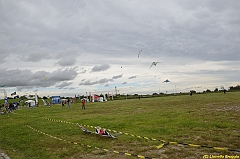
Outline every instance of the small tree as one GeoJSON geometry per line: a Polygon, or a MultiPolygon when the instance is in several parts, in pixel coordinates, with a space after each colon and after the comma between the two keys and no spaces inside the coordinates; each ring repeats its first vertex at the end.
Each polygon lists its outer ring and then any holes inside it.
{"type": "Polygon", "coordinates": [[[207,89],[206,92],[211,92],[211,90],[207,89]]]}
{"type": "Polygon", "coordinates": [[[43,96],[43,99],[49,99],[45,96],[43,96]]]}
{"type": "Polygon", "coordinates": [[[196,94],[196,91],[195,90],[191,90],[189,91],[196,94]]]}

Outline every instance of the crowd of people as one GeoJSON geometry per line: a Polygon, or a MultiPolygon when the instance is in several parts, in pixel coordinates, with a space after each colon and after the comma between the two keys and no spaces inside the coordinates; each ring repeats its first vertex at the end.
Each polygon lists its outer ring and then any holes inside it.
{"type": "MultiPolygon", "coordinates": [[[[5,104],[0,104],[0,113],[3,114],[11,112],[19,108],[20,104],[20,102],[23,103],[22,106],[28,106],[28,105],[26,102],[25,104],[23,100],[22,100],[18,102],[13,102],[5,104]]],[[[65,106],[66,103],[70,109],[71,108],[71,104],[73,101],[69,99],[65,100],[61,100],[61,104],[63,109],[65,106]]],[[[81,100],[82,110],[86,110],[86,100],[84,99],[81,100]]]]}
{"type": "Polygon", "coordinates": [[[3,104],[0,106],[0,110],[1,114],[3,114],[11,112],[18,109],[19,105],[20,105],[19,102],[12,102],[7,104],[3,104]]]}
{"type": "MultiPolygon", "coordinates": [[[[65,106],[65,104],[68,104],[68,107],[71,108],[71,100],[69,99],[67,100],[62,100],[61,105],[62,103],[62,108],[66,107],[65,106]]],[[[82,106],[82,110],[86,110],[86,109],[85,105],[86,105],[85,102],[86,104],[86,100],[84,99],[82,99],[81,102],[82,106]]]]}

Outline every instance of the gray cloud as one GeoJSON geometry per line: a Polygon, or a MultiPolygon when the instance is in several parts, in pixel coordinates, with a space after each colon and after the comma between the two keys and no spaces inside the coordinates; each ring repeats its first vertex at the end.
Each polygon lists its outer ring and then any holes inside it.
{"type": "Polygon", "coordinates": [[[18,58],[24,62],[39,62],[44,59],[48,59],[50,58],[51,60],[51,55],[50,57],[47,53],[43,52],[39,52],[35,50],[36,51],[26,53],[26,54],[18,58]]]}
{"type": "Polygon", "coordinates": [[[115,79],[122,78],[123,74],[115,76],[113,76],[112,79],[115,79]]]}
{"type": "Polygon", "coordinates": [[[8,53],[7,54],[3,48],[0,48],[0,53],[1,51],[0,58],[0,63],[1,63],[5,62],[5,58],[7,58],[9,56],[8,53]]]}
{"type": "Polygon", "coordinates": [[[136,76],[132,76],[127,79],[133,79],[138,77],[136,76]]]}
{"type": "Polygon", "coordinates": [[[109,82],[113,82],[114,80],[115,79],[122,78],[122,74],[120,75],[118,75],[114,76],[110,79],[105,78],[95,81],[83,79],[79,85],[89,85],[102,84],[106,83],[107,84],[104,86],[109,86],[107,83],[109,82]]]}
{"type": "Polygon", "coordinates": [[[9,69],[11,70],[5,69],[0,69],[0,73],[1,75],[0,80],[1,85],[5,85],[7,87],[19,87],[17,88],[22,89],[25,87],[45,87],[52,86],[59,82],[64,81],[73,80],[77,75],[77,68],[70,68],[68,69],[59,69],[52,72],[40,71],[35,72],[35,73],[30,70],[24,69],[25,70],[17,69],[9,69]]]}
{"type": "Polygon", "coordinates": [[[28,90],[29,89],[33,89],[35,87],[33,86],[16,86],[16,89],[19,91],[28,90]]]}
{"type": "Polygon", "coordinates": [[[83,68],[79,69],[79,73],[78,71],[79,74],[83,74],[87,72],[87,70],[83,68]]]}
{"type": "Polygon", "coordinates": [[[55,86],[58,87],[60,89],[61,89],[65,87],[69,86],[74,82],[67,82],[65,81],[60,84],[55,86]]]}
{"type": "Polygon", "coordinates": [[[63,66],[71,66],[75,64],[76,63],[76,59],[75,58],[67,57],[68,58],[63,58],[57,62],[58,65],[63,66]]]}
{"type": "Polygon", "coordinates": [[[114,81],[112,79],[108,79],[104,78],[105,79],[101,79],[96,81],[86,80],[85,82],[85,80],[80,83],[79,85],[89,85],[102,84],[109,82],[110,82],[114,81]]]}
{"type": "Polygon", "coordinates": [[[46,74],[45,76],[47,77],[47,80],[52,81],[59,81],[57,80],[62,81],[71,80],[75,78],[77,75],[77,69],[79,68],[75,67],[74,68],[60,69],[56,70],[51,73],[46,74]]]}
{"type": "Polygon", "coordinates": [[[92,72],[96,72],[105,71],[111,67],[107,64],[102,64],[104,65],[96,65],[92,68],[92,72]]]}
{"type": "Polygon", "coordinates": [[[63,66],[71,66],[75,64],[76,62],[77,56],[78,58],[81,54],[81,49],[80,49],[77,47],[69,47],[71,48],[67,48],[67,49],[62,51],[57,55],[60,60],[57,63],[58,65],[63,66]]]}
{"type": "MultiPolygon", "coordinates": [[[[130,6],[128,0],[126,3],[110,2],[106,6],[99,2],[94,3],[86,2],[67,3],[63,1],[57,3],[49,1],[45,1],[40,3],[19,1],[14,3],[5,1],[5,6],[2,6],[0,19],[5,23],[1,27],[1,34],[6,45],[0,47],[9,52],[25,54],[27,52],[23,59],[29,61],[39,61],[47,56],[35,58],[33,55],[39,56],[47,52],[57,54],[57,51],[65,51],[75,52],[71,49],[67,49],[69,45],[74,49],[80,43],[82,47],[93,53],[99,50],[104,50],[105,54],[112,52],[120,52],[119,48],[123,48],[122,52],[133,52],[142,48],[148,51],[153,56],[160,52],[166,56],[179,56],[192,57],[205,60],[239,60],[240,56],[237,52],[240,48],[238,44],[239,31],[238,24],[240,24],[238,7],[240,7],[238,2],[231,2],[227,4],[220,0],[215,7],[215,2],[202,1],[198,3],[191,1],[185,1],[183,4],[176,1],[162,3],[155,1],[150,4],[144,1],[140,3],[132,1],[130,6]],[[19,43],[23,46],[23,50],[18,50],[19,43]],[[7,46],[15,46],[15,51],[7,46]],[[99,14],[91,14],[97,10],[99,14]],[[172,12],[167,8],[171,8],[175,11],[172,12]],[[141,10],[138,9],[141,5],[141,10]],[[103,36],[105,39],[101,40],[103,36]],[[18,24],[17,28],[15,24],[18,24]]],[[[71,66],[75,61],[68,60],[64,61],[61,57],[55,56],[50,57],[60,59],[57,64],[61,66],[71,66]]]]}

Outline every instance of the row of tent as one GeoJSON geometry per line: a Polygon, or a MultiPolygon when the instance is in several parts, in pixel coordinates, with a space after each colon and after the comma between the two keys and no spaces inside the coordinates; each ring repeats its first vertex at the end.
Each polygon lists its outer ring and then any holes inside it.
{"type": "MultiPolygon", "coordinates": [[[[83,98],[88,102],[100,102],[107,101],[106,97],[101,97],[96,95],[92,95],[91,97],[90,95],[90,99],[86,98],[83,98]]],[[[52,104],[57,104],[61,103],[62,100],[64,100],[64,101],[68,99],[60,99],[60,96],[52,96],[52,104]]]]}
{"type": "MultiPolygon", "coordinates": [[[[61,102],[60,96],[53,96],[52,99],[52,104],[62,103],[61,102]]],[[[36,102],[33,100],[28,100],[24,102],[30,107],[32,107],[36,106],[36,102]]],[[[103,99],[105,98],[101,97],[94,95],[94,101],[102,102],[105,100],[103,99]]],[[[65,100],[67,99],[63,99],[61,100],[65,100]]]]}

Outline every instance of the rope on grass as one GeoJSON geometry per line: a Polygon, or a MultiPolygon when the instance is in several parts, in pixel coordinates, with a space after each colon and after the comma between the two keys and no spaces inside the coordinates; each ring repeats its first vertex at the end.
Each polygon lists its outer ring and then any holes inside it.
{"type": "MultiPolygon", "coordinates": [[[[136,135],[131,134],[123,132],[119,132],[115,130],[107,129],[103,128],[106,130],[112,132],[130,136],[139,138],[148,140],[157,141],[163,142],[163,144],[161,144],[158,146],[155,147],[159,149],[162,148],[167,145],[171,144],[174,145],[178,145],[176,144],[187,146],[194,147],[209,148],[211,149],[225,151],[240,152],[240,149],[234,149],[223,147],[217,147],[204,145],[200,145],[196,144],[188,143],[177,142],[167,141],[159,139],[152,138],[136,135]]],[[[50,119],[42,117],[39,118],[45,119],[51,121],[64,123],[73,124],[78,124],[76,123],[68,122],[60,120],[50,119]]],[[[85,127],[96,128],[96,127],[88,125],[80,124],[83,125],[85,127]]],[[[13,114],[17,114],[19,113],[15,113],[13,114]]],[[[32,115],[31,117],[33,117],[32,115]]]]}
{"type": "Polygon", "coordinates": [[[40,117],[40,118],[51,121],[55,122],[59,122],[63,123],[72,124],[74,125],[78,123],[69,122],[60,120],[51,119],[43,117],[40,117]]]}
{"type": "MultiPolygon", "coordinates": [[[[168,144],[176,145],[178,145],[176,144],[181,145],[193,147],[197,148],[198,147],[204,148],[208,148],[216,150],[227,151],[240,152],[240,150],[238,149],[234,149],[223,147],[218,147],[202,145],[194,144],[190,143],[186,143],[178,142],[168,141],[160,139],[151,138],[143,136],[136,135],[124,132],[121,132],[114,130],[103,128],[104,129],[110,132],[118,133],[121,134],[134,137],[142,139],[150,140],[154,141],[158,141],[163,142],[163,143],[155,147],[158,149],[163,148],[165,146],[170,145],[168,144]]],[[[52,121],[66,123],[76,124],[78,123],[65,122],[65,121],[50,119],[44,118],[42,119],[46,119],[52,121]]],[[[96,128],[96,127],[88,125],[82,124],[79,124],[85,126],[83,127],[95,128],[96,128]]]]}
{"type": "Polygon", "coordinates": [[[169,144],[173,144],[176,145],[177,144],[187,146],[194,147],[209,148],[216,150],[227,151],[240,152],[240,150],[238,149],[232,149],[224,147],[217,147],[204,145],[200,145],[188,143],[176,142],[169,142],[169,144]]]}
{"type": "Polygon", "coordinates": [[[141,158],[146,159],[157,159],[155,158],[154,158],[146,156],[133,154],[125,152],[115,151],[117,150],[111,150],[103,148],[95,147],[96,146],[87,145],[77,142],[70,141],[56,137],[49,134],[43,132],[28,125],[25,125],[29,128],[37,132],[45,135],[52,138],[62,141],[76,145],[79,145],[84,146],[90,148],[94,148],[100,150],[102,150],[108,152],[119,154],[130,156],[141,158]]]}
{"type": "MultiPolygon", "coordinates": [[[[159,149],[162,148],[167,145],[169,145],[167,144],[169,143],[164,140],[159,140],[154,138],[150,138],[142,136],[135,135],[123,132],[119,132],[114,130],[103,128],[104,129],[108,131],[121,134],[128,135],[130,136],[139,138],[149,140],[156,141],[160,141],[165,143],[161,144],[163,146],[158,145],[160,146],[157,146],[155,147],[159,149]]],[[[67,123],[72,124],[78,124],[76,123],[68,122],[59,120],[51,119],[42,117],[40,118],[55,122],[67,123]]],[[[85,127],[92,128],[96,128],[94,129],[98,128],[90,125],[81,124],[79,125],[83,125],[85,127]]]]}

